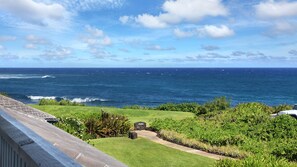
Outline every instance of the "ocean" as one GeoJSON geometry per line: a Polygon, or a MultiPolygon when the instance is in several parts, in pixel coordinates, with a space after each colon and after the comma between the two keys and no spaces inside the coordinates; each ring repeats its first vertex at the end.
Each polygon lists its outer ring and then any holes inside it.
{"type": "Polygon", "coordinates": [[[37,103],[41,98],[58,99],[66,99],[77,102],[82,102],[88,105],[93,105],[122,107],[128,105],[157,106],[161,104],[170,102],[174,103],[191,102],[204,103],[216,97],[224,96],[230,99],[233,106],[244,102],[261,102],[270,105],[289,104],[293,104],[297,103],[297,68],[194,68],[0,68],[0,92],[6,92],[13,98],[26,103],[37,103]]]}

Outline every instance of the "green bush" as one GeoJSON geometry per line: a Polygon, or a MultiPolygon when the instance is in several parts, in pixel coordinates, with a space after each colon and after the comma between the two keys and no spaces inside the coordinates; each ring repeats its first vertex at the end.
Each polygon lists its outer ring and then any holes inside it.
{"type": "Polygon", "coordinates": [[[0,92],[0,95],[8,97],[10,96],[5,92],[0,92]]]}
{"type": "Polygon", "coordinates": [[[260,103],[244,103],[236,106],[235,108],[222,111],[209,112],[194,119],[175,120],[171,119],[157,119],[152,122],[151,126],[154,130],[159,131],[163,130],[175,132],[184,136],[189,140],[204,143],[213,147],[234,147],[241,151],[245,151],[254,154],[261,154],[283,158],[293,161],[296,161],[297,153],[296,143],[295,141],[297,137],[297,120],[289,115],[283,115],[275,118],[271,118],[270,114],[276,110],[271,107],[260,103]]]}
{"type": "Polygon", "coordinates": [[[284,159],[280,159],[276,158],[273,156],[269,156],[255,155],[257,156],[252,156],[242,160],[237,160],[225,159],[217,161],[216,165],[214,166],[219,167],[293,167],[297,165],[292,163],[291,163],[284,159]]]}
{"type": "Polygon", "coordinates": [[[281,105],[275,106],[273,107],[274,111],[274,113],[277,113],[281,111],[288,110],[292,110],[293,107],[291,105],[283,104],[281,105]]]}
{"type": "Polygon", "coordinates": [[[96,136],[96,138],[101,137],[115,137],[122,136],[127,134],[131,126],[129,121],[127,117],[118,115],[112,114],[102,111],[100,117],[96,116],[88,118],[85,121],[85,126],[87,127],[86,131],[92,136],[96,136]]]}
{"type": "Polygon", "coordinates": [[[194,113],[199,116],[200,115],[205,114],[211,112],[225,110],[229,108],[230,106],[230,100],[227,100],[226,97],[218,97],[220,98],[216,98],[213,100],[204,104],[205,105],[200,105],[197,103],[179,103],[181,104],[169,103],[163,104],[155,108],[158,110],[175,111],[190,112],[194,113]]]}
{"type": "Polygon", "coordinates": [[[291,161],[297,161],[297,148],[296,150],[297,143],[296,138],[292,138],[294,139],[284,140],[286,139],[279,140],[274,142],[275,145],[273,150],[272,153],[274,155],[278,157],[285,158],[291,161]]]}
{"type": "Polygon", "coordinates": [[[130,105],[128,106],[124,106],[123,109],[134,109],[147,110],[154,109],[152,108],[138,105],[130,105]]]}
{"type": "Polygon", "coordinates": [[[62,129],[68,133],[69,133],[80,138],[84,140],[90,139],[90,137],[86,132],[86,127],[82,121],[76,118],[66,117],[61,117],[57,119],[59,119],[59,122],[54,125],[58,127],[61,129],[62,129]]]}
{"type": "Polygon", "coordinates": [[[102,113],[95,114],[91,115],[84,119],[80,119],[69,117],[59,118],[59,122],[55,124],[58,127],[69,133],[82,139],[85,140],[97,138],[108,137],[114,137],[123,136],[127,134],[131,126],[129,120],[126,118],[128,117],[112,114],[102,111],[102,113]]]}
{"type": "Polygon", "coordinates": [[[54,99],[42,99],[39,101],[39,105],[56,105],[71,106],[84,106],[84,104],[75,102],[71,102],[70,100],[66,100],[62,99],[61,101],[58,101],[54,99]]]}

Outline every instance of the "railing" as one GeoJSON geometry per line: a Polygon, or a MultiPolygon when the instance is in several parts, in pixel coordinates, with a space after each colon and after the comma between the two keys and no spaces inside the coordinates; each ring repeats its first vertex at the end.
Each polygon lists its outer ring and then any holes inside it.
{"type": "Polygon", "coordinates": [[[0,166],[3,167],[76,167],[81,166],[72,159],[56,148],[51,144],[20,123],[18,121],[11,117],[0,109],[0,166]]]}

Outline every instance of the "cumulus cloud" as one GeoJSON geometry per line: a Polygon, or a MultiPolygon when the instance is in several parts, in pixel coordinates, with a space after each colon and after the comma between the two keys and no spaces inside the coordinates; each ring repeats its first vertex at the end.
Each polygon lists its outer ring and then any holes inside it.
{"type": "Polygon", "coordinates": [[[162,21],[158,16],[155,16],[147,14],[141,14],[143,15],[138,15],[135,19],[136,22],[139,23],[145,27],[150,28],[163,28],[167,27],[167,23],[162,21]]]}
{"type": "Polygon", "coordinates": [[[91,47],[93,46],[97,46],[102,45],[107,46],[112,44],[112,41],[109,36],[105,35],[103,31],[104,30],[99,29],[95,27],[93,27],[89,25],[86,26],[86,30],[88,33],[89,34],[82,38],[82,41],[87,44],[91,47]]]}
{"type": "Polygon", "coordinates": [[[276,21],[273,25],[273,26],[270,30],[265,33],[266,35],[271,36],[284,35],[293,34],[297,32],[297,25],[296,23],[292,23],[285,21],[276,21]]]}
{"type": "Polygon", "coordinates": [[[104,47],[112,45],[112,41],[110,37],[105,34],[104,31],[95,27],[93,27],[89,25],[86,26],[87,35],[81,38],[82,42],[88,45],[88,50],[95,58],[99,58],[101,59],[109,57],[115,57],[104,49],[106,48],[104,47]]]}
{"type": "Polygon", "coordinates": [[[26,22],[37,25],[47,26],[50,22],[55,21],[61,21],[65,19],[69,16],[69,14],[65,8],[61,5],[57,3],[48,4],[40,2],[36,2],[32,0],[13,0],[15,1],[0,0],[0,9],[10,13],[11,14],[21,19],[26,22]]]}
{"type": "Polygon", "coordinates": [[[176,37],[181,38],[185,38],[194,36],[196,33],[192,31],[184,31],[178,28],[175,28],[173,32],[176,37]]]}
{"type": "Polygon", "coordinates": [[[27,43],[23,46],[27,49],[37,49],[39,45],[48,45],[52,43],[49,40],[45,39],[45,38],[30,34],[31,35],[27,35],[25,38],[25,39],[27,43]]]}
{"type": "Polygon", "coordinates": [[[31,35],[28,35],[24,38],[29,42],[35,44],[41,44],[39,45],[49,44],[49,41],[44,38],[40,37],[39,37],[35,35],[29,34],[31,35]]]}
{"type": "Polygon", "coordinates": [[[225,25],[221,25],[217,26],[213,25],[206,25],[201,27],[195,28],[193,28],[185,30],[177,29],[179,28],[174,29],[173,33],[176,37],[181,38],[191,37],[193,36],[202,37],[221,38],[227,37],[231,36],[235,34],[233,30],[225,25]]]}
{"type": "MultiPolygon", "coordinates": [[[[145,27],[150,28],[164,28],[172,24],[177,24],[182,22],[195,23],[201,20],[205,17],[210,16],[214,17],[217,16],[225,16],[229,14],[226,8],[222,3],[222,0],[166,0],[162,6],[162,12],[158,15],[153,15],[145,13],[134,17],[135,21],[145,27]]],[[[120,17],[120,21],[127,23],[128,18],[124,16],[120,17]]]]}
{"type": "Polygon", "coordinates": [[[101,30],[96,28],[89,25],[87,25],[86,28],[87,32],[94,37],[103,37],[104,36],[104,32],[101,30]]]}
{"type": "Polygon", "coordinates": [[[133,17],[127,16],[121,16],[119,19],[119,20],[122,24],[126,24],[131,21],[133,21],[133,17]]]}
{"type": "Polygon", "coordinates": [[[39,56],[47,60],[62,60],[70,57],[72,53],[72,50],[71,49],[67,47],[63,47],[59,46],[60,47],[55,47],[51,49],[47,50],[45,50],[43,54],[42,54],[39,56]]]}
{"type": "Polygon", "coordinates": [[[199,28],[198,31],[199,34],[203,36],[208,36],[214,38],[221,38],[230,36],[234,35],[234,31],[228,27],[224,25],[217,26],[211,25],[206,25],[202,28],[199,28]]]}
{"type": "Polygon", "coordinates": [[[265,19],[276,19],[280,18],[287,17],[297,16],[297,2],[291,2],[285,1],[287,0],[277,2],[273,0],[269,0],[269,1],[262,2],[256,5],[255,6],[256,13],[258,17],[265,19]]]}
{"type": "Polygon", "coordinates": [[[175,50],[175,48],[173,47],[162,47],[159,45],[151,45],[153,46],[148,46],[150,47],[145,48],[146,50],[159,51],[168,51],[175,50]]]}

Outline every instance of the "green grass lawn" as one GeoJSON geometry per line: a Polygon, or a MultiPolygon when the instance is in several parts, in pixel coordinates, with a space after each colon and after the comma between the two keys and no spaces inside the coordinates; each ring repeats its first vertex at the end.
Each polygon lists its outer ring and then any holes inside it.
{"type": "Polygon", "coordinates": [[[41,106],[37,105],[30,105],[33,107],[43,111],[51,114],[57,117],[73,117],[82,118],[86,117],[91,114],[101,112],[101,109],[105,110],[104,111],[116,114],[124,115],[128,117],[131,122],[132,123],[140,121],[143,121],[149,124],[153,119],[158,118],[170,118],[178,120],[184,119],[185,118],[194,117],[193,113],[184,112],[168,111],[151,110],[131,109],[126,109],[107,107],[102,107],[80,106],[67,106],[49,105],[45,105],[41,106]]]}
{"type": "Polygon", "coordinates": [[[139,138],[135,140],[132,140],[128,138],[124,138],[111,138],[95,139],[90,141],[90,143],[100,150],[112,156],[118,160],[126,164],[130,167],[206,167],[214,165],[215,160],[200,156],[184,152],[161,145],[142,138],[139,138]]]}

